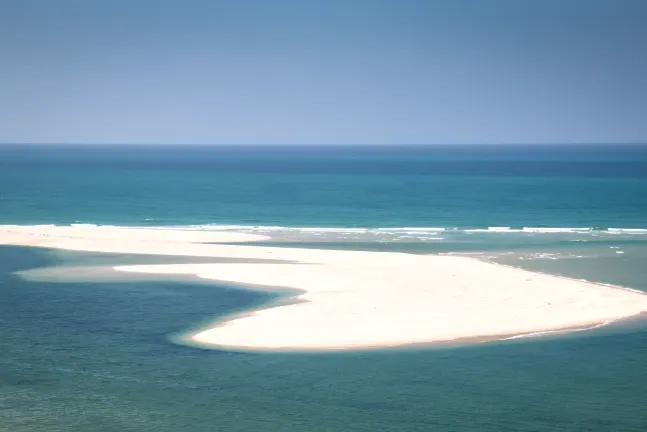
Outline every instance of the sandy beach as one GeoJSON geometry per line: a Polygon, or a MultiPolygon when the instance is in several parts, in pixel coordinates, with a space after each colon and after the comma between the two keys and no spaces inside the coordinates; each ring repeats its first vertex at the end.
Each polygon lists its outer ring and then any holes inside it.
{"type": "Polygon", "coordinates": [[[379,252],[367,252],[268,247],[261,245],[231,245],[218,243],[262,241],[264,236],[230,232],[164,230],[85,226],[60,227],[50,226],[0,226],[0,244],[22,245],[84,251],[273,260],[265,263],[171,264],[115,267],[118,271],[161,274],[188,274],[224,282],[301,289],[296,303],[258,311],[223,322],[218,322],[191,337],[193,342],[211,346],[261,350],[266,349],[310,350],[381,347],[449,341],[459,339],[493,339],[522,334],[588,327],[636,315],[647,311],[647,295],[625,289],[531,272],[489,263],[467,257],[379,252]]]}

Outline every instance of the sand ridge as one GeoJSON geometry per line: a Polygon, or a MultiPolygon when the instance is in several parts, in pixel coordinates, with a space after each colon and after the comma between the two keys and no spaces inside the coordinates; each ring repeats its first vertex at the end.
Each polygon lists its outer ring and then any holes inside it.
{"type": "Polygon", "coordinates": [[[204,278],[235,283],[301,289],[300,302],[262,310],[218,323],[191,336],[193,342],[218,347],[253,349],[335,350],[350,348],[380,347],[515,335],[593,326],[647,312],[647,295],[626,289],[531,272],[459,256],[417,255],[403,253],[347,251],[268,247],[261,244],[250,246],[205,243],[263,240],[262,236],[229,232],[201,232],[91,227],[0,227],[0,243],[20,244],[86,251],[280,260],[284,263],[232,263],[117,266],[118,271],[163,274],[191,274],[204,278]]]}

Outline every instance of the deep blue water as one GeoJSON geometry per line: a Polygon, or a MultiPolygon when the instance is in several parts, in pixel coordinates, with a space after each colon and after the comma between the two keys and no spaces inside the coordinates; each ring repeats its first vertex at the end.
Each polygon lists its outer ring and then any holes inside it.
{"type": "MultiPolygon", "coordinates": [[[[0,247],[0,432],[41,431],[486,431],[647,431],[647,328],[637,321],[560,338],[494,343],[469,347],[318,354],[255,354],[205,350],[174,344],[171,336],[211,319],[272,301],[273,295],[186,280],[100,277],[75,283],[23,279],[15,271],[52,266],[164,261],[169,258],[64,253],[17,247],[0,247]]],[[[282,245],[391,250],[415,253],[471,253],[526,268],[647,290],[647,231],[613,231],[608,228],[647,228],[647,146],[598,146],[207,147],[184,146],[0,146],[0,224],[59,224],[84,223],[135,226],[189,226],[193,229],[222,229],[222,225],[246,226],[245,230],[269,234],[282,245]],[[522,232],[521,227],[564,228],[558,232],[522,232]],[[490,232],[487,227],[515,227],[507,232],[490,232]],[[595,228],[581,232],[565,228],[595,228]],[[442,227],[448,230],[413,229],[442,227]]]]}
{"type": "Polygon", "coordinates": [[[606,227],[647,227],[647,146],[493,146],[311,147],[90,146],[0,146],[0,223],[95,223],[125,225],[178,225],[217,224],[324,227],[474,227],[501,226],[606,227]]]}

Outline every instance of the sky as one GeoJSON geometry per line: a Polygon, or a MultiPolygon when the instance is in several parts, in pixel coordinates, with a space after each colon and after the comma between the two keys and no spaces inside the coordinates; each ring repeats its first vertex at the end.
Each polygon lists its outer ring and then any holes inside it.
{"type": "Polygon", "coordinates": [[[383,144],[647,142],[647,0],[125,0],[0,0],[0,143],[383,144]]]}

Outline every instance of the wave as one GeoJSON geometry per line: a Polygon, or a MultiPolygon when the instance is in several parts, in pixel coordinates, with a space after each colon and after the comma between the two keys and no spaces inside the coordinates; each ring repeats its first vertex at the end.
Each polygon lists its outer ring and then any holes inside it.
{"type": "Polygon", "coordinates": [[[647,234],[647,229],[639,228],[613,228],[591,227],[521,227],[517,228],[511,227],[490,227],[486,228],[464,229],[465,232],[516,233],[600,233],[623,234],[647,234]]]}
{"type": "Polygon", "coordinates": [[[513,226],[465,227],[440,227],[436,226],[424,227],[403,226],[399,227],[331,227],[260,225],[234,225],[205,224],[201,225],[169,226],[145,227],[155,229],[168,229],[213,232],[238,232],[268,236],[276,241],[325,242],[412,243],[446,241],[451,242],[474,241],[483,241],[484,239],[470,239],[471,236],[487,237],[494,236],[519,236],[523,237],[542,236],[554,236],[558,239],[562,236],[572,241],[604,236],[628,239],[647,236],[647,229],[637,228],[615,228],[611,229],[596,227],[547,227],[513,226]]]}
{"type": "Polygon", "coordinates": [[[572,329],[563,329],[543,331],[527,333],[517,335],[508,337],[501,339],[502,341],[506,341],[518,339],[522,339],[538,337],[554,334],[561,334],[593,330],[607,325],[614,321],[606,321],[589,327],[574,328],[572,329]]]}
{"type": "MultiPolygon", "coordinates": [[[[131,228],[161,230],[208,231],[234,231],[251,233],[278,234],[284,233],[319,236],[330,235],[343,237],[349,236],[394,237],[407,238],[411,236],[425,240],[442,238],[438,236],[447,236],[481,234],[492,234],[543,235],[550,235],[569,234],[578,236],[582,234],[625,236],[640,236],[647,235],[647,228],[564,227],[526,226],[497,226],[475,227],[413,227],[409,226],[397,227],[323,227],[258,225],[212,224],[178,225],[153,225],[143,224],[139,226],[118,226],[122,228],[131,228]]],[[[102,225],[90,223],[72,223],[67,226],[83,228],[102,228],[119,227],[115,225],[102,225]]],[[[53,227],[57,225],[33,225],[33,227],[53,227]]]]}
{"type": "Polygon", "coordinates": [[[592,227],[528,227],[524,226],[514,227],[497,226],[478,228],[480,227],[310,227],[288,226],[240,225],[203,224],[205,225],[145,227],[151,229],[170,229],[216,231],[262,231],[266,232],[277,231],[295,231],[307,233],[319,232],[324,233],[364,233],[413,234],[463,233],[517,233],[536,234],[583,233],[636,234],[647,234],[647,228],[614,228],[592,227]]]}

